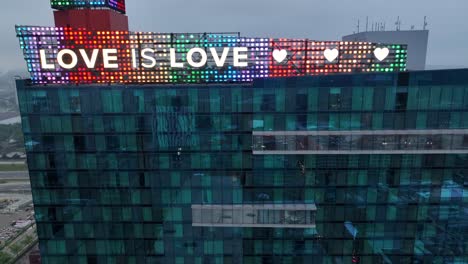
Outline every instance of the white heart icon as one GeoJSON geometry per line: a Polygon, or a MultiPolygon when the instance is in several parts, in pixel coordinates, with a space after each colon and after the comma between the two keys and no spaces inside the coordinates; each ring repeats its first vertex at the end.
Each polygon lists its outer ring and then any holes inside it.
{"type": "Polygon", "coordinates": [[[374,54],[376,58],[380,61],[382,61],[387,58],[390,52],[391,51],[387,48],[377,48],[374,50],[374,54]]]}
{"type": "Polygon", "coordinates": [[[339,53],[338,49],[334,48],[336,49],[330,50],[331,49],[326,49],[324,53],[325,58],[330,62],[333,62],[337,57],[338,59],[339,53]]]}
{"type": "Polygon", "coordinates": [[[283,49],[284,50],[274,50],[273,53],[273,58],[279,63],[283,62],[286,58],[288,54],[287,51],[283,49]]]}

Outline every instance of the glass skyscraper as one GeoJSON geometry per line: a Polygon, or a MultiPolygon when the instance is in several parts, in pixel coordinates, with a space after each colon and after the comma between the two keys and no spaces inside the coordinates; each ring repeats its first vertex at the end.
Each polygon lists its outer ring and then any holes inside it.
{"type": "Polygon", "coordinates": [[[250,84],[194,85],[34,85],[19,80],[17,84],[43,263],[175,263],[179,264],[342,263],[468,263],[468,70],[435,71],[260,79],[250,84]]]}

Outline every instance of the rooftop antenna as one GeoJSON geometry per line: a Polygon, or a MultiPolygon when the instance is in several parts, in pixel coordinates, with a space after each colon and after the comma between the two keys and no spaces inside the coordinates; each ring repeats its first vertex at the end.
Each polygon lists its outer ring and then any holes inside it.
{"type": "Polygon", "coordinates": [[[366,33],[368,30],[369,18],[367,15],[366,20],[366,33]]]}
{"type": "Polygon", "coordinates": [[[360,33],[360,19],[358,19],[357,26],[357,32],[360,33]]]}
{"type": "Polygon", "coordinates": [[[427,20],[427,16],[424,16],[424,19],[423,30],[427,30],[426,29],[428,25],[427,20]]]}
{"type": "Polygon", "coordinates": [[[400,31],[401,25],[401,21],[399,15],[397,18],[396,24],[395,22],[396,27],[396,31],[400,31]]]}

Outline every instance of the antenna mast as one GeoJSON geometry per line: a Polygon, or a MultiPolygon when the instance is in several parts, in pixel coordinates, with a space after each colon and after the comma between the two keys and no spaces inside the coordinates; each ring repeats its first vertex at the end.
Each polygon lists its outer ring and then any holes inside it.
{"type": "Polygon", "coordinates": [[[367,15],[366,20],[366,32],[368,32],[368,30],[369,18],[367,15]]]}
{"type": "Polygon", "coordinates": [[[396,27],[396,31],[400,31],[401,27],[401,21],[399,15],[397,18],[396,24],[395,22],[396,27]]]}

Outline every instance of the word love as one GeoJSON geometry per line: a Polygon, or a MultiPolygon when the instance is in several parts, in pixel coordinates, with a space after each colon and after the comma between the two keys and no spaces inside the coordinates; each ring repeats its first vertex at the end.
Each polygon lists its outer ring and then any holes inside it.
{"type": "MultiPolygon", "coordinates": [[[[187,52],[186,57],[187,63],[193,68],[200,68],[206,66],[208,59],[208,53],[205,49],[199,48],[192,48],[187,52]]],[[[239,68],[248,67],[248,48],[244,47],[234,47],[232,50],[233,66],[239,68]]],[[[149,48],[141,49],[140,56],[146,61],[140,64],[144,68],[154,68],[158,64],[154,55],[157,51],[149,48]]],[[[209,52],[217,67],[224,67],[231,49],[225,47],[220,55],[216,48],[210,48],[209,52]]],[[[172,48],[170,50],[170,66],[173,68],[184,68],[186,65],[182,62],[177,62],[176,53],[176,49],[172,48]]],[[[138,62],[136,58],[137,50],[133,49],[132,52],[132,62],[134,68],[138,67],[138,62]]]]}
{"type": "MultiPolygon", "coordinates": [[[[118,58],[118,53],[117,49],[94,49],[90,52],[84,49],[79,49],[78,52],[68,49],[64,49],[57,52],[56,61],[59,66],[64,69],[73,69],[81,62],[85,64],[87,68],[91,69],[95,68],[99,58],[101,58],[104,69],[119,69],[118,58]]],[[[239,68],[248,67],[248,47],[235,47],[233,48],[224,48],[219,55],[217,48],[210,48],[208,53],[205,49],[199,48],[192,48],[187,52],[185,57],[188,65],[194,68],[199,68],[207,66],[209,54],[217,67],[224,67],[227,62],[228,56],[231,55],[232,59],[232,65],[239,68]]],[[[148,69],[155,68],[157,64],[155,55],[158,51],[154,49],[146,48],[140,51],[136,49],[131,49],[132,64],[133,68],[143,67],[148,69]],[[138,54],[141,58],[141,63],[138,57],[138,54]]],[[[169,50],[170,64],[171,68],[182,68],[187,67],[185,63],[177,60],[177,56],[176,49],[172,48],[169,50]]],[[[46,50],[40,50],[40,60],[42,69],[55,69],[55,64],[47,62],[46,50]]]]}
{"type": "MultiPolygon", "coordinates": [[[[68,49],[63,49],[58,52],[56,60],[58,64],[61,68],[68,69],[72,69],[77,66],[79,61],[78,56],[75,51],[68,49]]],[[[109,69],[118,69],[118,64],[117,49],[103,49],[101,53],[102,53],[102,59],[104,68],[109,69]]],[[[96,49],[92,50],[91,55],[88,55],[87,51],[83,49],[78,49],[79,53],[83,61],[89,69],[95,68],[98,57],[100,50],[96,49]]],[[[47,62],[46,54],[46,50],[40,50],[40,61],[42,69],[55,69],[55,64],[51,64],[47,62]]]]}

